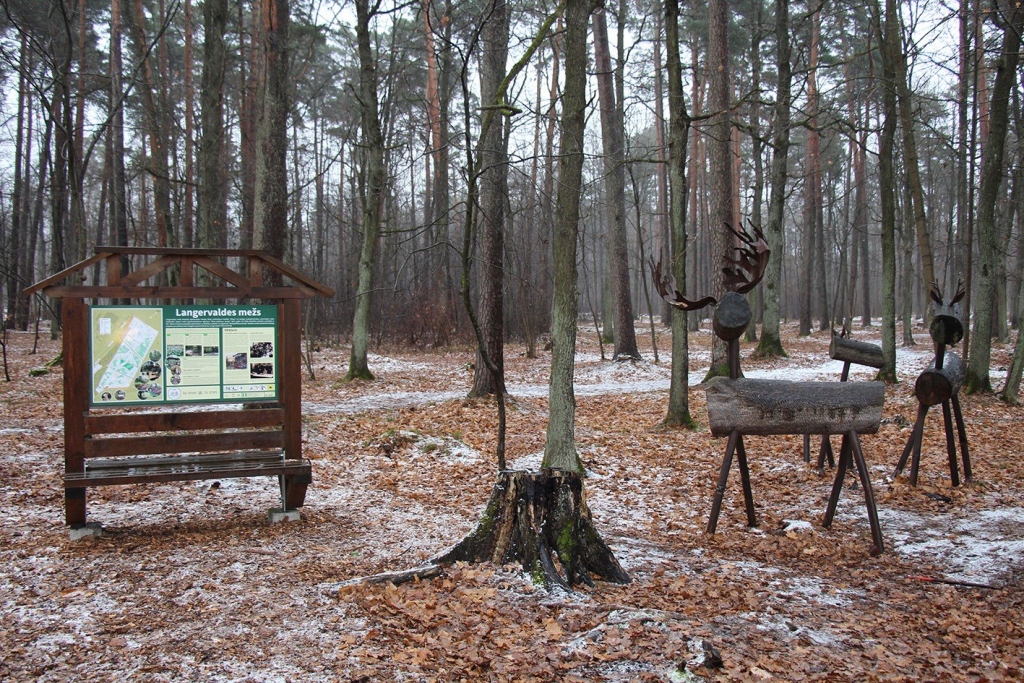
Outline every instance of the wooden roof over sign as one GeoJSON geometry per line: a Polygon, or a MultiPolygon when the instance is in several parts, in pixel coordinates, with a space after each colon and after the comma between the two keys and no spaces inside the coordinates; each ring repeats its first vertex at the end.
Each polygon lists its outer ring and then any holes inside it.
{"type": "Polygon", "coordinates": [[[53,298],[99,298],[174,299],[208,298],[219,299],[303,299],[318,296],[333,297],[334,291],[261,250],[166,248],[97,246],[94,255],[26,288],[26,296],[39,292],[53,298]],[[88,268],[102,261],[106,263],[104,283],[85,284],[88,268]],[[266,286],[263,281],[264,267],[281,274],[290,283],[282,286],[266,286]],[[242,259],[248,264],[248,276],[224,264],[228,257],[242,259]],[[178,284],[148,284],[155,278],[172,269],[178,284]],[[214,286],[199,286],[195,284],[197,271],[205,271],[214,286]],[[122,273],[122,257],[127,257],[138,264],[132,272],[122,273]]]}

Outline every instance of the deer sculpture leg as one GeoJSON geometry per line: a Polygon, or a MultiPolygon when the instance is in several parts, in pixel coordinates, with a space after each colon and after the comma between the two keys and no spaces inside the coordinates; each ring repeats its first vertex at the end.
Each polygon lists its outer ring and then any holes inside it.
{"type": "Polygon", "coordinates": [[[915,447],[919,442],[928,408],[923,405],[919,405],[918,414],[911,433],[900,459],[895,469],[893,476],[894,479],[903,472],[909,458],[915,447]]]}
{"type": "Polygon", "coordinates": [[[706,533],[711,534],[715,534],[727,483],[729,471],[734,453],[741,438],[738,430],[733,430],[730,434],[725,454],[720,471],[717,483],[710,516],[706,529],[706,533]]]}
{"type": "Polygon", "coordinates": [[[957,394],[954,394],[951,399],[952,408],[956,423],[956,427],[958,435],[964,470],[964,477],[966,481],[972,480],[972,472],[968,447],[968,443],[963,416],[957,394]]]}
{"type": "Polygon", "coordinates": [[[746,512],[749,526],[756,527],[757,525],[748,466],[742,433],[740,434],[737,441],[737,457],[740,469],[741,479],[745,502],[746,512]]]}
{"type": "Polygon", "coordinates": [[[823,524],[824,528],[829,528],[833,521],[844,480],[850,457],[851,445],[849,435],[844,433],[838,459],[836,476],[827,506],[823,524]]]}
{"type": "Polygon", "coordinates": [[[955,487],[960,485],[960,481],[955,441],[953,427],[953,418],[951,414],[950,401],[945,401],[941,403],[946,440],[947,452],[952,485],[955,487]]]}
{"type": "Polygon", "coordinates": [[[864,494],[869,522],[875,546],[871,550],[871,556],[877,556],[885,550],[876,506],[867,466],[860,443],[859,438],[855,432],[850,432],[849,436],[853,458],[857,466],[864,494]]]}

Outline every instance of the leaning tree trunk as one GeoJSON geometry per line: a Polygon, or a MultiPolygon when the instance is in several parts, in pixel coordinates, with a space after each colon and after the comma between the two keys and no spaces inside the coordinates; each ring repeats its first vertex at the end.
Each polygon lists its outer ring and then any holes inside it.
{"type": "Polygon", "coordinates": [[[628,583],[630,579],[594,526],[586,500],[581,474],[559,470],[543,469],[539,472],[505,471],[500,473],[480,523],[475,531],[437,561],[443,565],[463,561],[489,561],[496,564],[518,562],[540,583],[568,587],[580,584],[593,585],[592,575],[599,579],[619,583],[628,583]],[[562,571],[555,565],[556,557],[562,571]]]}

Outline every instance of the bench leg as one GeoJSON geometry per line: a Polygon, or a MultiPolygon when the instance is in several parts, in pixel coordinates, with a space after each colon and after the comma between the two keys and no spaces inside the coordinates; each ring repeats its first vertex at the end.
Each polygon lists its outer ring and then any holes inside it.
{"type": "Polygon", "coordinates": [[[961,453],[963,461],[965,481],[969,482],[972,478],[972,472],[968,447],[968,443],[963,416],[957,394],[953,395],[951,401],[953,412],[956,422],[956,426],[959,439],[961,453]]]}
{"type": "Polygon", "coordinates": [[[867,466],[857,434],[851,431],[849,435],[852,447],[852,452],[860,477],[862,486],[864,490],[865,503],[867,511],[874,544],[870,552],[871,556],[877,556],[885,550],[876,506],[867,466]]]}
{"type": "Polygon", "coordinates": [[[943,401],[942,406],[943,421],[945,433],[948,459],[952,484],[955,488],[960,485],[960,481],[955,441],[953,429],[953,420],[949,401],[943,401]]]}
{"type": "Polygon", "coordinates": [[[850,457],[850,453],[851,447],[848,435],[844,434],[842,439],[836,475],[823,522],[823,527],[828,528],[830,527],[834,518],[839,497],[843,484],[850,457]]]}
{"type": "Polygon", "coordinates": [[[740,434],[737,430],[733,430],[730,434],[726,451],[721,467],[719,475],[710,516],[706,529],[706,533],[711,534],[715,533],[725,491],[729,472],[733,456],[740,438],[740,434]]]}
{"type": "Polygon", "coordinates": [[[810,434],[803,434],[803,448],[804,462],[809,464],[810,460],[810,434]]]}
{"type": "Polygon", "coordinates": [[[309,480],[309,476],[299,475],[280,475],[279,480],[281,488],[282,500],[282,510],[287,511],[296,509],[304,505],[304,500],[309,480]]]}
{"type": "Polygon", "coordinates": [[[86,525],[86,488],[65,488],[65,507],[66,525],[73,527],[78,527],[86,525]]]}
{"type": "Polygon", "coordinates": [[[754,504],[748,466],[742,434],[740,434],[737,440],[737,457],[740,468],[741,480],[744,496],[748,522],[748,526],[753,527],[757,526],[754,504]]]}

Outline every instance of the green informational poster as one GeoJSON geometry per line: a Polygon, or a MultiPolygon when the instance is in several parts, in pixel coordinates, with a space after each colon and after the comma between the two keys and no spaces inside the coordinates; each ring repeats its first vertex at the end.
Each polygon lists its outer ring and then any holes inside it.
{"type": "Polygon", "coordinates": [[[275,357],[277,334],[277,306],[95,306],[90,309],[90,337],[92,368],[91,404],[96,407],[129,404],[273,401],[277,399],[277,367],[275,357]]]}

